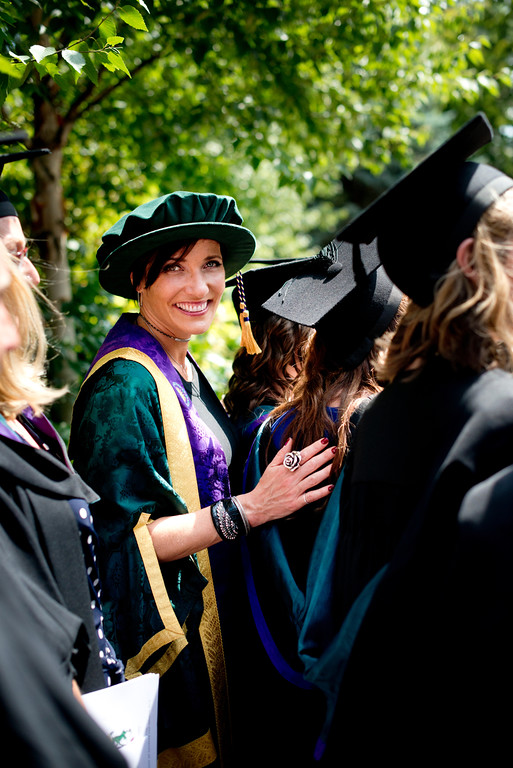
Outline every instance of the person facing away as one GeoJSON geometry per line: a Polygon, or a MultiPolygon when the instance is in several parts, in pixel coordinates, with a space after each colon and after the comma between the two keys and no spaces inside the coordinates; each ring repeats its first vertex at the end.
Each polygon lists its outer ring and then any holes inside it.
{"type": "Polygon", "coordinates": [[[268,311],[261,306],[300,268],[307,270],[312,258],[302,258],[276,262],[238,274],[235,279],[228,281],[228,285],[235,285],[232,294],[232,300],[241,324],[241,347],[237,350],[233,363],[233,373],[228,383],[228,389],[223,399],[223,403],[239,435],[239,461],[241,476],[255,433],[270,411],[282,400],[288,397],[295,379],[301,369],[304,350],[309,338],[313,333],[312,329],[268,311]],[[251,328],[251,337],[246,341],[246,325],[251,328]]]}
{"type": "MultiPolygon", "coordinates": [[[[491,140],[492,130],[480,113],[366,210],[340,234],[350,240],[377,237],[379,255],[388,274],[411,300],[391,344],[381,373],[388,383],[365,411],[354,440],[351,468],[341,489],[341,543],[338,555],[337,585],[340,611],[356,640],[344,658],[345,668],[325,758],[326,765],[336,765],[343,755],[349,766],[367,759],[392,759],[399,765],[431,759],[442,751],[449,759],[492,760],[505,749],[509,736],[503,726],[504,707],[495,687],[498,679],[508,688],[512,670],[502,642],[482,632],[484,627],[511,625],[511,608],[504,603],[501,615],[487,621],[486,599],[471,592],[474,578],[468,578],[472,551],[480,552],[462,528],[463,501],[472,498],[471,509],[487,495],[471,492],[513,464],[513,300],[512,295],[513,179],[490,165],[468,161],[468,157],[491,140]]],[[[481,551],[492,546],[500,553],[501,527],[474,527],[482,536],[481,551]]],[[[489,589],[503,591],[506,586],[486,579],[489,589]]],[[[498,607],[493,593],[488,604],[498,607]]]]}
{"type": "MultiPolygon", "coordinates": [[[[278,315],[315,329],[306,349],[303,367],[293,385],[291,395],[272,411],[255,439],[248,465],[247,480],[252,483],[278,450],[291,438],[300,462],[302,447],[310,442],[311,430],[320,428],[332,446],[334,457],[331,470],[331,482],[336,483],[344,465],[359,418],[366,404],[381,389],[374,370],[379,348],[376,339],[395,327],[402,296],[389,279],[377,260],[375,243],[361,248],[339,242],[324,250],[307,270],[301,266],[263,306],[278,315]]],[[[280,765],[289,758],[304,766],[313,765],[316,743],[321,731],[326,705],[324,687],[314,682],[315,658],[320,656],[334,632],[330,603],[331,592],[329,562],[337,546],[336,525],[338,510],[326,507],[322,500],[293,515],[267,526],[248,539],[246,556],[248,588],[255,623],[268,659],[262,661],[262,671],[248,699],[265,689],[272,690],[273,707],[284,715],[272,719],[255,757],[255,765],[281,734],[279,745],[272,750],[272,765],[280,765]]],[[[257,711],[250,722],[259,722],[257,711]]]]}

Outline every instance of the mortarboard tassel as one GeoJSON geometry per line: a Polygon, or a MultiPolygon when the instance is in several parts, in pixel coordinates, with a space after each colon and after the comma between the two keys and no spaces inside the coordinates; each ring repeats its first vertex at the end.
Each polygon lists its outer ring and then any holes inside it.
{"type": "Polygon", "coordinates": [[[240,312],[239,317],[241,328],[241,346],[245,347],[248,354],[260,354],[262,351],[254,338],[251,327],[249,315],[249,312],[246,306],[242,275],[239,271],[236,276],[238,295],[239,295],[241,314],[240,312]]]}

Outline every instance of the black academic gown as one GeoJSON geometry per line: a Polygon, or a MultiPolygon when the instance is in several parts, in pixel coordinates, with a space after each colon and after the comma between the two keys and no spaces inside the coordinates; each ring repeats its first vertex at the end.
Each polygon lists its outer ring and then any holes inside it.
{"type": "Polygon", "coordinates": [[[2,764],[16,765],[31,768],[126,768],[126,763],[111,741],[99,728],[73,696],[69,669],[72,664],[71,658],[78,644],[77,639],[84,629],[81,620],[56,601],[32,579],[12,569],[12,560],[18,554],[0,526],[0,736],[3,752],[2,764]]]}
{"type": "MultiPolygon", "coordinates": [[[[496,640],[512,613],[499,597],[511,595],[513,583],[508,543],[512,539],[509,500],[501,485],[502,511],[489,503],[493,524],[467,525],[461,512],[472,502],[475,516],[483,513],[483,488],[489,479],[513,463],[513,377],[502,371],[456,373],[439,358],[412,382],[395,382],[376,398],[363,418],[355,442],[354,463],[341,500],[343,540],[338,573],[343,614],[365,580],[388,562],[388,568],[374,593],[349,656],[324,761],[325,765],[353,766],[377,761],[397,765],[417,765],[425,761],[490,759],[505,743],[506,730],[497,726],[505,705],[497,696],[499,689],[511,690],[511,665],[503,638],[496,640]],[[496,572],[486,569],[484,557],[493,562],[498,552],[496,572]],[[507,536],[502,540],[504,519],[507,523],[507,536]]],[[[511,489],[511,475],[502,481],[511,489]]]]}
{"type": "Polygon", "coordinates": [[[8,542],[9,563],[13,573],[20,573],[56,603],[78,618],[82,630],[78,632],[72,658],[75,677],[82,691],[86,692],[103,688],[105,684],[100,661],[81,544],[76,520],[69,502],[72,498],[92,501],[97,498],[75,473],[71,472],[63,463],[43,450],[36,451],[32,447],[0,436],[0,524],[4,541],[8,542]]]}

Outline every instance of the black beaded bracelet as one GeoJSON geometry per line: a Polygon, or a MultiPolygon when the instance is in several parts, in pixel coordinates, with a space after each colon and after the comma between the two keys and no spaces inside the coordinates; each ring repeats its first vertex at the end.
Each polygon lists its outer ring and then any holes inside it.
{"type": "Polygon", "coordinates": [[[243,535],[247,535],[250,529],[250,525],[239,500],[234,497],[228,497],[228,498],[220,500],[211,505],[211,514],[213,523],[216,530],[221,539],[228,541],[232,541],[243,535]]]}

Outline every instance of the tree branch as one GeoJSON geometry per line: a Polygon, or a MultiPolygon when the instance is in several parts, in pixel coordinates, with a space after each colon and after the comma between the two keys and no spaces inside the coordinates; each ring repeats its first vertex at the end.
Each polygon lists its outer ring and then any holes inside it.
{"type": "MultiPolygon", "coordinates": [[[[98,94],[95,98],[90,101],[80,110],[76,110],[76,113],[73,119],[76,120],[80,118],[88,112],[93,107],[100,103],[116,89],[125,83],[127,80],[131,79],[128,75],[124,75],[115,83],[106,88],[98,94]]],[[[162,51],[142,61],[132,70],[131,75],[132,78],[140,72],[143,68],[157,60],[163,56],[162,51]]],[[[77,106],[85,100],[86,96],[76,100],[77,106]]],[[[68,116],[72,109],[68,110],[68,116]]],[[[89,88],[89,92],[93,91],[89,88]]]]}
{"type": "MultiPolygon", "coordinates": [[[[114,8],[108,12],[100,20],[92,30],[82,38],[74,40],[72,44],[77,45],[88,40],[96,33],[103,23],[117,11],[119,6],[120,0],[116,0],[114,8]]],[[[73,38],[73,35],[68,32],[66,28],[63,28],[61,37],[58,39],[62,47],[57,49],[56,52],[59,53],[66,49],[70,49],[69,40],[73,38]]]]}

